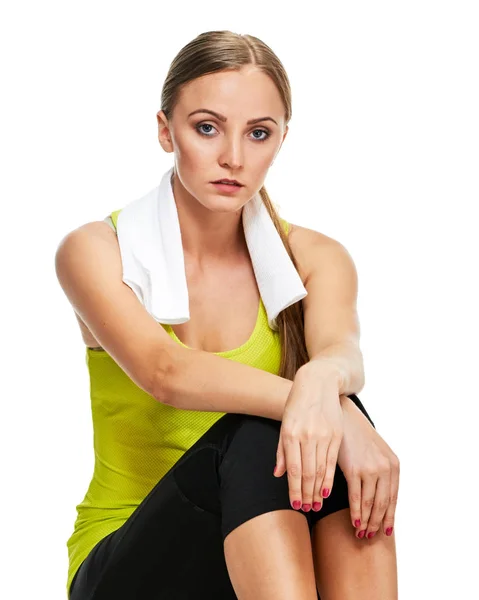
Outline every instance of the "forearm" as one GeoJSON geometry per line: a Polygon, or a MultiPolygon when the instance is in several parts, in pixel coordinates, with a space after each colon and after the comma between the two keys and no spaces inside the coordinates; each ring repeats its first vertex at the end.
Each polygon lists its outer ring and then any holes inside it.
{"type": "Polygon", "coordinates": [[[364,386],[365,380],[363,359],[362,354],[357,344],[344,342],[336,344],[330,345],[313,357],[305,366],[309,370],[313,372],[317,371],[322,377],[325,369],[329,366],[336,374],[338,382],[338,391],[339,395],[344,395],[357,394],[364,386]]]}
{"type": "MultiPolygon", "coordinates": [[[[282,421],[284,408],[294,382],[263,370],[207,352],[175,346],[167,361],[168,367],[159,370],[160,375],[155,396],[160,401],[180,409],[213,412],[235,413],[255,415],[282,421]]],[[[331,377],[337,380],[338,396],[356,393],[363,387],[362,355],[346,344],[330,346],[300,368],[302,376],[311,377],[313,382],[315,377],[331,377]]]]}
{"type": "Polygon", "coordinates": [[[281,421],[283,416],[284,408],[294,382],[263,370],[207,352],[177,346],[168,360],[168,368],[159,369],[160,374],[156,397],[160,401],[180,409],[216,412],[249,414],[281,421]]]}

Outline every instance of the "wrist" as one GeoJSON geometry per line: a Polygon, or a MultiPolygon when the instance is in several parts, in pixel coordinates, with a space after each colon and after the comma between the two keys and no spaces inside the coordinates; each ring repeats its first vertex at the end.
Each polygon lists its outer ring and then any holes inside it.
{"type": "Polygon", "coordinates": [[[301,371],[303,376],[307,378],[318,378],[332,380],[337,384],[338,390],[341,389],[342,383],[342,374],[340,369],[336,362],[328,359],[329,358],[319,358],[310,361],[301,366],[298,372],[301,371]]]}
{"type": "Polygon", "coordinates": [[[355,411],[353,407],[356,407],[355,403],[347,395],[341,394],[339,397],[341,407],[342,407],[343,411],[347,411],[351,410],[355,411]]]}

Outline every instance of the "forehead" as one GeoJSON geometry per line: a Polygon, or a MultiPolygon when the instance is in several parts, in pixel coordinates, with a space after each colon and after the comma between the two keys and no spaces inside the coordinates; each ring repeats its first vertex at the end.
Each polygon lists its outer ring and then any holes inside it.
{"type": "Polygon", "coordinates": [[[229,118],[253,118],[267,115],[281,119],[284,114],[284,106],[278,90],[269,76],[255,68],[245,68],[238,71],[224,71],[203,76],[187,83],[182,89],[178,99],[178,110],[184,117],[197,108],[207,108],[218,112],[229,118]]]}

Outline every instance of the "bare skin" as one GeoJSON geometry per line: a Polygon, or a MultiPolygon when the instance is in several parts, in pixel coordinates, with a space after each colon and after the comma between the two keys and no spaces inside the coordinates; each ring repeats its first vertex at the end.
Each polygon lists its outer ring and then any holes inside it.
{"type": "Polygon", "coordinates": [[[318,522],[312,530],[312,546],[317,586],[322,600],[398,600],[397,564],[395,535],[387,536],[380,530],[372,539],[359,539],[355,537],[351,528],[349,508],[334,512],[318,522]]]}
{"type": "Polygon", "coordinates": [[[305,516],[293,510],[278,510],[260,515],[244,523],[231,532],[226,538],[224,544],[225,557],[229,575],[237,596],[242,600],[257,599],[294,600],[317,600],[314,568],[309,529],[305,516]]]}
{"type": "MultiPolygon", "coordinates": [[[[248,67],[239,72],[211,74],[192,82],[183,90],[173,117],[169,122],[162,111],[158,114],[159,140],[164,150],[175,154],[175,173],[173,188],[180,221],[192,318],[187,323],[173,326],[174,333],[187,346],[213,353],[239,347],[249,338],[255,326],[260,296],[241,225],[241,209],[261,187],[271,164],[281,147],[288,130],[284,123],[284,107],[275,86],[266,75],[248,67]],[[231,195],[219,194],[209,182],[223,177],[236,179],[245,184],[238,194],[231,195]],[[188,119],[190,111],[206,107],[228,117],[227,124],[205,113],[188,119]],[[251,132],[266,126],[272,131],[266,142],[256,142],[251,132]],[[248,119],[267,115],[275,119],[278,125],[267,122],[245,126],[248,119]],[[193,126],[207,122],[206,130],[213,131],[212,138],[201,136],[193,126]]],[[[319,521],[310,537],[304,514],[291,510],[281,510],[264,514],[244,523],[229,534],[224,546],[228,571],[238,597],[242,600],[281,599],[316,600],[316,584],[323,600],[397,600],[397,572],[394,534],[389,537],[380,532],[371,540],[357,540],[350,522],[349,510],[341,510],[319,521]]],[[[303,281],[307,280],[309,268],[302,258],[308,255],[306,239],[310,239],[305,228],[293,224],[288,237],[303,281]]],[[[102,348],[76,313],[84,343],[91,348],[102,348]]],[[[105,229],[105,237],[112,240],[109,224],[99,222],[96,227],[105,229]]]]}

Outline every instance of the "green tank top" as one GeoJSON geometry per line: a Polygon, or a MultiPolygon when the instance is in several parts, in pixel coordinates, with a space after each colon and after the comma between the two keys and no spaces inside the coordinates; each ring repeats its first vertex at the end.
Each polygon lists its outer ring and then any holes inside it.
{"type": "MultiPolygon", "coordinates": [[[[95,461],[93,475],[84,499],[76,506],[77,516],[72,534],[67,542],[69,562],[67,584],[67,597],[75,573],[94,546],[103,538],[123,525],[133,512],[158,482],[193,444],[217,421],[227,413],[183,410],[162,404],[135,384],[105,350],[94,350],[87,347],[85,357],[90,380],[90,389],[95,461]]],[[[279,375],[281,347],[278,333],[270,328],[262,298],[260,301],[256,325],[250,338],[238,348],[214,354],[279,375]]],[[[178,343],[184,346],[168,324],[161,324],[167,333],[178,343]]],[[[115,230],[120,210],[110,213],[115,230]]],[[[289,223],[281,218],[285,232],[289,233],[289,223]]]]}

